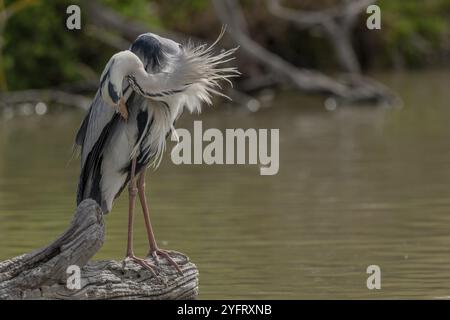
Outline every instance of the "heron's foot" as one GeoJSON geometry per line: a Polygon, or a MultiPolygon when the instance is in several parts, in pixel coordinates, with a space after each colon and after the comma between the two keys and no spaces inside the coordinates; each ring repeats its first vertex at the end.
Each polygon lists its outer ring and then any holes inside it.
{"type": "Polygon", "coordinates": [[[127,260],[134,262],[150,272],[154,277],[157,277],[156,268],[155,266],[154,266],[144,259],[139,258],[133,255],[128,255],[124,260],[124,265],[127,260]]]}
{"type": "Polygon", "coordinates": [[[128,120],[129,115],[127,107],[124,100],[121,97],[119,101],[119,106],[118,110],[123,119],[128,120]]]}
{"type": "Polygon", "coordinates": [[[156,262],[159,266],[160,261],[158,256],[160,256],[164,258],[173,266],[174,266],[180,275],[184,275],[183,272],[177,262],[176,262],[172,259],[170,255],[170,251],[164,250],[157,248],[155,249],[151,249],[148,255],[150,257],[151,255],[156,262]]]}

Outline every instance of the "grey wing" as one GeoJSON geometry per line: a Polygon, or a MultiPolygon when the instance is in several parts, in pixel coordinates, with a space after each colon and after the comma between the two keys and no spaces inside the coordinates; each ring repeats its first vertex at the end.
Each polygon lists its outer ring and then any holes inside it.
{"type": "MultiPolygon", "coordinates": [[[[105,135],[108,130],[108,124],[112,122],[116,114],[115,110],[104,102],[99,91],[98,90],[92,103],[88,113],[84,119],[76,136],[76,144],[81,146],[81,171],[78,184],[77,199],[77,204],[78,204],[87,197],[91,197],[91,190],[93,186],[93,178],[98,175],[101,169],[98,162],[98,158],[102,154],[102,150],[104,146],[105,135]]],[[[98,201],[101,199],[93,199],[98,201]]]]}
{"type": "MultiPolygon", "coordinates": [[[[106,126],[108,125],[115,115],[116,111],[102,99],[100,90],[98,90],[88,112],[83,121],[76,135],[75,143],[82,148],[81,155],[81,166],[83,167],[88,155],[92,150],[92,149],[97,142],[106,126]]],[[[126,80],[124,80],[124,97],[126,101],[132,93],[132,89],[126,80]]]]}
{"type": "MultiPolygon", "coordinates": [[[[99,90],[97,92],[88,113],[84,119],[77,133],[75,141],[77,145],[81,146],[81,171],[78,184],[77,201],[78,204],[87,197],[95,197],[100,196],[98,188],[98,179],[101,175],[101,161],[106,141],[110,137],[120,118],[120,115],[116,113],[115,109],[103,101],[99,90]]],[[[132,90],[128,85],[124,97],[128,97],[132,90]]]]}
{"type": "Polygon", "coordinates": [[[99,91],[97,91],[96,95],[88,112],[77,134],[76,143],[82,147],[81,154],[81,167],[83,167],[88,155],[100,137],[103,130],[113,118],[116,112],[113,107],[109,106],[106,102],[104,102],[99,91]]]}

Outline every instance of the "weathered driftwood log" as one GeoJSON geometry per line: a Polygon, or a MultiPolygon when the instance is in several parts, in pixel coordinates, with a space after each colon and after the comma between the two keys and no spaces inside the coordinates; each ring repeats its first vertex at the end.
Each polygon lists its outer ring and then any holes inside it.
{"type": "Polygon", "coordinates": [[[157,262],[149,258],[149,262],[157,265],[158,276],[154,277],[149,271],[130,261],[117,262],[113,261],[89,261],[102,246],[105,232],[105,227],[101,210],[93,200],[86,200],[78,207],[70,226],[63,234],[47,247],[11,259],[0,263],[0,299],[194,299],[198,293],[198,271],[195,265],[189,261],[185,255],[175,252],[170,253],[171,257],[180,265],[183,275],[179,274],[174,268],[164,261],[157,262]],[[67,272],[67,268],[72,265],[80,267],[81,289],[67,289],[67,279],[73,275],[67,272]]]}

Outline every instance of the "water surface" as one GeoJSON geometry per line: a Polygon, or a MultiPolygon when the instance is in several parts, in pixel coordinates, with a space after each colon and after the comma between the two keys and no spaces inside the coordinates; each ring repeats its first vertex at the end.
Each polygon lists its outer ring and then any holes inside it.
{"type": "MultiPolygon", "coordinates": [[[[280,128],[280,170],[277,176],[260,176],[258,166],[174,166],[167,153],[160,169],[148,176],[147,183],[153,223],[160,246],[187,253],[200,269],[200,298],[318,298],[322,299],[361,298],[430,298],[450,295],[450,105],[449,74],[442,72],[427,73],[388,75],[379,77],[400,93],[405,101],[402,109],[344,107],[332,112],[326,111],[320,98],[304,97],[289,93],[277,96],[271,107],[252,113],[225,106],[210,109],[200,116],[184,116],[177,126],[191,128],[193,120],[202,120],[204,128],[280,128]],[[366,267],[373,264],[380,265],[382,272],[382,290],[370,291],[366,288],[366,267]]],[[[72,141],[82,116],[79,112],[68,110],[61,113],[55,112],[45,116],[22,116],[0,122],[0,261],[47,244],[65,229],[73,214],[78,171],[78,160],[70,162],[72,141]]],[[[106,217],[107,233],[105,245],[97,254],[96,259],[122,259],[126,247],[127,200],[125,194],[116,202],[113,212],[106,217]]],[[[142,255],[147,252],[142,216],[137,211],[136,252],[142,255]]]]}

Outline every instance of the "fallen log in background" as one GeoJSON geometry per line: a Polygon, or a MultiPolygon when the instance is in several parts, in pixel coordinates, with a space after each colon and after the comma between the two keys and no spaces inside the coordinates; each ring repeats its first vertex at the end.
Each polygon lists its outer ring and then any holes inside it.
{"type": "Polygon", "coordinates": [[[11,107],[27,103],[31,103],[35,104],[39,102],[46,102],[47,104],[54,103],[66,106],[72,106],[86,111],[90,106],[91,100],[79,94],[74,94],[57,89],[44,89],[42,90],[29,90],[6,92],[0,92],[0,107],[11,107]]]}
{"type": "MultiPolygon", "coordinates": [[[[346,103],[367,104],[365,103],[397,106],[402,104],[399,96],[388,88],[372,79],[360,75],[359,71],[360,67],[354,55],[354,51],[350,44],[350,39],[344,39],[350,36],[350,30],[346,31],[336,25],[337,21],[341,20],[341,14],[332,10],[326,14],[324,13],[306,14],[309,25],[316,25],[320,19],[322,25],[326,24],[335,45],[335,49],[343,68],[347,73],[343,79],[327,75],[317,70],[301,68],[294,65],[282,57],[259,44],[248,32],[247,21],[239,0],[213,0],[217,15],[222,22],[227,28],[228,33],[240,47],[244,53],[268,69],[282,82],[287,82],[299,90],[306,93],[321,94],[346,103]]],[[[375,1],[365,0],[346,4],[347,20],[350,27],[365,5],[375,1]]],[[[279,1],[267,1],[270,11],[280,17],[280,11],[285,19],[286,9],[280,6],[279,1]]],[[[305,15],[298,13],[295,20],[304,20],[305,15]]]]}
{"type": "MultiPolygon", "coordinates": [[[[105,227],[102,213],[97,204],[91,200],[86,200],[80,204],[68,229],[52,243],[48,246],[0,263],[0,299],[194,299],[198,294],[198,271],[196,267],[185,255],[175,252],[170,253],[171,257],[178,263],[184,275],[180,275],[171,265],[162,260],[157,266],[158,277],[154,277],[149,271],[130,261],[121,262],[113,261],[89,261],[101,247],[104,241],[105,227]],[[81,268],[81,289],[68,289],[66,283],[69,276],[67,269],[70,265],[75,265],[81,268]]],[[[150,262],[156,265],[156,261],[149,258],[150,262]]]]}

